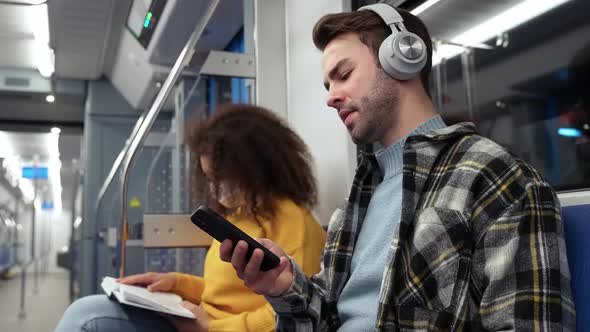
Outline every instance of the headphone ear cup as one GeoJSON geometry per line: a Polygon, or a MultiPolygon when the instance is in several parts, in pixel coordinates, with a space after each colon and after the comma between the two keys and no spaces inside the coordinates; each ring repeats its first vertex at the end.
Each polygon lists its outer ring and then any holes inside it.
{"type": "Polygon", "coordinates": [[[379,61],[385,72],[395,79],[400,80],[407,80],[416,76],[422,69],[426,63],[427,59],[426,54],[426,46],[420,37],[415,34],[408,32],[401,32],[397,34],[389,36],[384,40],[379,49],[379,61]],[[412,58],[405,56],[400,48],[400,43],[407,44],[415,46],[414,51],[418,50],[420,52],[412,58]]]}
{"type": "Polygon", "coordinates": [[[395,36],[390,34],[382,43],[380,46],[378,54],[379,61],[384,71],[390,76],[397,79],[396,70],[393,68],[394,64],[394,59],[393,44],[395,36]]]}

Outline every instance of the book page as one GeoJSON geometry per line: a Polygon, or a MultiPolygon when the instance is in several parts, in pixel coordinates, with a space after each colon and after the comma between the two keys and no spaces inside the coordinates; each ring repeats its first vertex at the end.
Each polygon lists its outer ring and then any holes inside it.
{"type": "Polygon", "coordinates": [[[151,292],[144,287],[120,284],[113,277],[105,277],[101,285],[103,289],[108,296],[112,294],[122,303],[147,309],[195,319],[194,314],[189,310],[180,305],[182,299],[178,294],[159,292],[151,292]]]}
{"type": "Polygon", "coordinates": [[[174,308],[177,307],[181,307],[179,302],[182,302],[182,298],[176,294],[171,293],[157,292],[151,292],[145,288],[137,286],[128,285],[120,284],[120,290],[122,294],[126,299],[137,302],[149,304],[155,307],[170,307],[174,308]]]}

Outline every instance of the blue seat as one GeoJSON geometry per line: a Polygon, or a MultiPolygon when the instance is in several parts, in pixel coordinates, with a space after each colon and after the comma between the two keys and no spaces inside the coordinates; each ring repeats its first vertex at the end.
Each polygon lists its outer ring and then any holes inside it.
{"type": "Polygon", "coordinates": [[[571,275],[571,284],[576,310],[576,318],[577,331],[590,331],[590,204],[586,205],[568,206],[562,208],[562,215],[564,224],[565,238],[569,264],[571,275]]]}

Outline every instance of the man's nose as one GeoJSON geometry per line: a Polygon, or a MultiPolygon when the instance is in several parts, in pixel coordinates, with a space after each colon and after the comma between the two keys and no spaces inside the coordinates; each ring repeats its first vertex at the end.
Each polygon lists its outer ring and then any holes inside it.
{"type": "Polygon", "coordinates": [[[344,99],[344,97],[341,93],[335,92],[330,92],[330,93],[326,102],[327,106],[334,108],[339,108],[339,106],[343,103],[344,99]]]}

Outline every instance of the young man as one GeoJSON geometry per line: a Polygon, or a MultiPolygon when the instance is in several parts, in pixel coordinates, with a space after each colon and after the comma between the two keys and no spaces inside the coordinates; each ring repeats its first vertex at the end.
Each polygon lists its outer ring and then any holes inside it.
{"type": "Polygon", "coordinates": [[[575,319],[559,204],[554,191],[538,172],[491,141],[477,134],[472,124],[465,123],[447,127],[436,112],[428,93],[428,78],[431,67],[432,46],[427,29],[416,16],[380,3],[360,12],[325,15],[314,27],[314,42],[323,53],[324,85],[329,92],[328,105],[336,109],[356,144],[378,143],[383,147],[376,154],[364,153],[357,170],[343,219],[330,224],[324,254],[322,271],[312,278],[306,278],[298,266],[269,240],[260,241],[281,258],[280,266],[267,272],[258,271],[263,252],[256,250],[248,262],[245,258],[246,244],[241,240],[233,251],[231,242],[226,240],[220,248],[221,259],[230,261],[247,286],[268,298],[278,316],[278,331],[340,330],[345,331],[437,330],[574,330],[575,319]]]}

